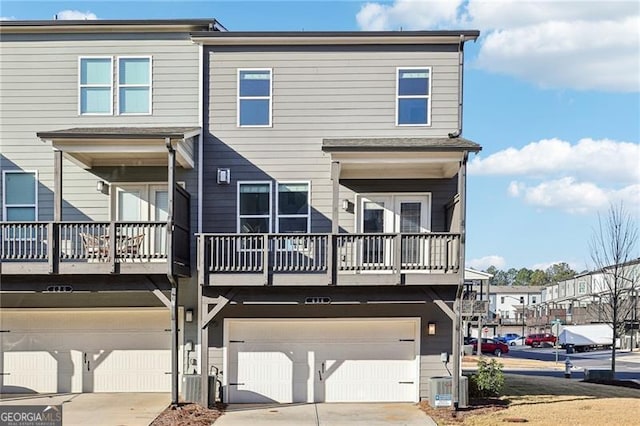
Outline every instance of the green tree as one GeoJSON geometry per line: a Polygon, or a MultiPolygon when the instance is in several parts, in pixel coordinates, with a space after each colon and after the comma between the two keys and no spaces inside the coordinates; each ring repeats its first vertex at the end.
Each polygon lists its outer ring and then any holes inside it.
{"type": "Polygon", "coordinates": [[[539,269],[535,269],[537,270],[533,271],[530,277],[529,285],[534,286],[543,286],[549,284],[549,281],[546,273],[539,269]]]}
{"type": "Polygon", "coordinates": [[[564,262],[560,262],[552,265],[548,269],[547,267],[546,273],[550,282],[558,282],[566,280],[575,277],[576,273],[568,264],[564,262]]]}
{"type": "Polygon", "coordinates": [[[513,285],[524,286],[530,285],[531,278],[533,271],[526,268],[521,268],[517,273],[514,280],[513,285]]]}

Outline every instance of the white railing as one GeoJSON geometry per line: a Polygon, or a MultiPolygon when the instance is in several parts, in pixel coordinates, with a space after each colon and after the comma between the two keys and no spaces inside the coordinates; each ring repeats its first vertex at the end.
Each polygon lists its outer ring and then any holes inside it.
{"type": "Polygon", "coordinates": [[[111,262],[112,255],[118,262],[130,261],[152,261],[158,259],[168,259],[167,234],[167,222],[2,222],[0,226],[0,261],[49,261],[52,255],[62,262],[82,261],[103,262],[111,262]]]}
{"type": "Polygon", "coordinates": [[[203,265],[208,272],[219,273],[265,272],[265,270],[280,273],[305,272],[326,272],[335,265],[336,272],[420,272],[424,271],[459,272],[460,234],[444,233],[397,234],[368,234],[204,234],[200,236],[204,241],[204,253],[198,253],[206,259],[203,265]]]}
{"type": "Polygon", "coordinates": [[[17,260],[46,261],[48,256],[48,249],[50,228],[47,223],[35,222],[5,222],[0,224],[0,260],[17,260]]]}

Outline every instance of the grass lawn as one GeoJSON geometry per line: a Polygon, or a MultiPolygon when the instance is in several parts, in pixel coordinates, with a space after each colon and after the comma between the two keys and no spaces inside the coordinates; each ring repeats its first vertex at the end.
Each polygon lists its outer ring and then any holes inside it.
{"type": "Polygon", "coordinates": [[[461,410],[453,417],[449,409],[433,409],[424,402],[420,406],[440,425],[460,425],[489,426],[512,423],[526,423],[530,425],[612,425],[619,426],[640,424],[640,390],[616,386],[609,386],[553,377],[541,377],[510,374],[505,374],[505,385],[502,396],[499,400],[489,401],[486,404],[461,410]]]}

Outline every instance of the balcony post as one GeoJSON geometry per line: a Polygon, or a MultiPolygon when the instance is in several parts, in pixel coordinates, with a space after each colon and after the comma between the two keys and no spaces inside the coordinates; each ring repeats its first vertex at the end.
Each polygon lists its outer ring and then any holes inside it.
{"type": "Polygon", "coordinates": [[[337,271],[337,234],[329,234],[327,241],[327,277],[329,285],[333,285],[337,283],[336,275],[337,271]]]}
{"type": "Polygon", "coordinates": [[[49,273],[54,274],[58,272],[58,261],[59,263],[58,254],[58,235],[59,223],[53,222],[47,223],[47,257],[49,265],[49,273]]]}
{"type": "Polygon", "coordinates": [[[263,277],[263,281],[264,285],[268,285],[269,283],[269,234],[263,234],[263,246],[262,251],[263,259],[262,257],[263,277]]]}
{"type": "Polygon", "coordinates": [[[402,262],[401,258],[402,252],[402,238],[401,234],[396,234],[393,239],[394,248],[393,251],[393,272],[396,277],[396,284],[401,284],[401,274],[402,262]]]}
{"type": "Polygon", "coordinates": [[[332,161],[331,166],[332,193],[332,234],[338,234],[339,230],[339,180],[341,168],[340,162],[336,161],[332,161]]]}
{"type": "Polygon", "coordinates": [[[60,222],[62,219],[62,151],[58,150],[54,150],[54,211],[53,218],[55,222],[60,222]]]}
{"type": "Polygon", "coordinates": [[[198,280],[198,284],[201,286],[205,285],[206,279],[205,277],[211,272],[208,269],[208,263],[206,258],[209,253],[207,253],[206,248],[205,235],[197,235],[197,262],[198,280]]]}
{"type": "Polygon", "coordinates": [[[109,225],[109,258],[111,265],[111,273],[117,273],[116,265],[117,245],[118,245],[116,228],[116,222],[111,221],[109,225]]]}

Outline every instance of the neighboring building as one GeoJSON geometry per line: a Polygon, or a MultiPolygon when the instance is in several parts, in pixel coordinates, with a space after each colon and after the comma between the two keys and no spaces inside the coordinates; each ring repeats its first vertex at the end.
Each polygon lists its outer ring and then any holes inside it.
{"type": "Polygon", "coordinates": [[[538,286],[497,286],[495,285],[490,287],[489,296],[489,309],[492,317],[487,326],[492,330],[494,335],[503,335],[509,332],[515,332],[519,334],[527,334],[536,330],[529,329],[529,319],[528,311],[534,308],[542,302],[542,292],[543,288],[538,286]],[[523,319],[523,309],[526,314],[523,319]]]}
{"type": "MultiPolygon", "coordinates": [[[[0,24],[0,132],[2,177],[0,258],[2,319],[2,381],[3,389],[44,392],[173,392],[177,403],[178,374],[198,373],[205,384],[214,373],[226,402],[418,401],[429,396],[429,378],[448,374],[440,353],[454,353],[454,370],[459,367],[459,342],[454,339],[455,307],[464,290],[466,167],[469,155],[482,147],[462,137],[463,43],[478,38],[478,31],[227,33],[213,20],[169,21],[5,21],[0,24]]],[[[202,399],[207,402],[208,386],[203,386],[202,399]]]]}
{"type": "Polygon", "coordinates": [[[489,282],[493,275],[485,272],[474,270],[466,267],[464,276],[465,280],[465,287],[463,295],[464,300],[462,304],[463,325],[462,329],[465,337],[477,337],[481,335],[484,337],[490,337],[494,334],[489,334],[490,330],[487,325],[494,317],[490,315],[489,304],[489,295],[490,287],[489,282]]]}
{"type": "Polygon", "coordinates": [[[184,306],[195,301],[195,257],[189,252],[196,226],[198,174],[197,149],[201,135],[201,64],[198,46],[192,43],[189,32],[214,31],[219,27],[214,20],[120,21],[0,21],[0,152],[2,221],[0,231],[2,381],[3,391],[51,393],[104,392],[168,392],[176,382],[193,352],[179,351],[177,344],[197,339],[196,324],[182,324],[184,306]]]}
{"type": "Polygon", "coordinates": [[[205,46],[207,93],[204,151],[203,235],[199,239],[198,261],[202,296],[203,354],[201,372],[218,371],[225,402],[417,401],[428,396],[429,377],[447,375],[439,353],[452,351],[452,304],[463,281],[466,162],[469,154],[480,150],[480,146],[460,137],[462,117],[462,49],[465,42],[479,37],[476,31],[392,32],[195,33],[192,39],[205,46]]]}
{"type": "MultiPolygon", "coordinates": [[[[612,315],[606,313],[611,307],[607,300],[611,292],[607,282],[611,283],[614,265],[603,269],[580,274],[570,279],[565,280],[546,287],[543,291],[543,302],[531,313],[532,325],[542,329],[551,329],[552,321],[559,321],[563,324],[574,325],[609,322],[612,315]]],[[[640,291],[640,259],[635,259],[618,266],[616,273],[619,277],[619,292],[622,300],[622,310],[627,313],[626,318],[619,318],[626,324],[627,341],[623,342],[623,346],[627,347],[632,344],[631,334],[634,334],[633,342],[634,347],[638,347],[638,319],[637,315],[640,291]]]]}

